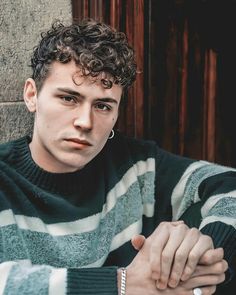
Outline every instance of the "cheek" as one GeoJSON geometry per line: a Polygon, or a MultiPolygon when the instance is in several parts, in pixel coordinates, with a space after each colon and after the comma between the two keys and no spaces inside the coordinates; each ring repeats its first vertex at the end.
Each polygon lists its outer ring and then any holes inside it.
{"type": "Polygon", "coordinates": [[[112,118],[112,122],[113,126],[113,128],[116,123],[118,118],[118,114],[116,115],[112,118]]]}
{"type": "Polygon", "coordinates": [[[55,115],[55,113],[50,112],[46,110],[43,111],[45,112],[38,112],[37,117],[37,124],[41,130],[46,130],[44,131],[48,132],[48,130],[53,130],[57,129],[59,124],[61,124],[61,116],[55,115]]]}
{"type": "Polygon", "coordinates": [[[113,116],[110,121],[110,125],[109,123],[110,126],[108,127],[113,128],[117,120],[117,116],[113,116]]]}
{"type": "Polygon", "coordinates": [[[113,123],[117,121],[119,114],[119,110],[117,110],[113,113],[112,120],[113,123]]]}
{"type": "Polygon", "coordinates": [[[43,123],[48,127],[53,126],[64,125],[65,123],[66,122],[70,120],[71,116],[64,111],[65,112],[55,110],[55,108],[49,107],[47,108],[41,108],[38,113],[39,120],[43,123]]]}

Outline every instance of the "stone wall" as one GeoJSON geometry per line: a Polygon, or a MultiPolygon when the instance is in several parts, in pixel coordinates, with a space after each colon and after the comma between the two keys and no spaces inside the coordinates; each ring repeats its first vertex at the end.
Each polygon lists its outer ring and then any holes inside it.
{"type": "Polygon", "coordinates": [[[29,132],[32,128],[33,117],[26,109],[22,96],[25,79],[31,76],[31,70],[29,66],[31,54],[33,49],[40,37],[40,33],[48,29],[53,21],[57,19],[70,24],[72,19],[71,4],[71,0],[1,0],[0,17],[0,143],[5,141],[17,138],[29,132]]]}

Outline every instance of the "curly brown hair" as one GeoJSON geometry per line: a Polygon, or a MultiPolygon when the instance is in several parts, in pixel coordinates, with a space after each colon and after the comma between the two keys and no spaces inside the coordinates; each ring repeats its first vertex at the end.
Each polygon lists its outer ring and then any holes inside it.
{"type": "Polygon", "coordinates": [[[74,60],[81,70],[84,76],[98,77],[102,73],[108,74],[113,79],[102,79],[103,87],[111,88],[113,83],[119,84],[125,89],[129,87],[134,81],[136,77],[136,70],[137,68],[134,56],[134,50],[128,43],[125,34],[117,31],[106,24],[89,19],[78,23],[74,23],[68,26],[65,25],[59,21],[54,22],[50,30],[41,34],[41,40],[38,46],[34,49],[33,56],[31,60],[31,66],[33,71],[32,78],[35,80],[38,90],[40,90],[50,70],[50,66],[54,61],[58,61],[62,63],[67,63],[74,60]]]}

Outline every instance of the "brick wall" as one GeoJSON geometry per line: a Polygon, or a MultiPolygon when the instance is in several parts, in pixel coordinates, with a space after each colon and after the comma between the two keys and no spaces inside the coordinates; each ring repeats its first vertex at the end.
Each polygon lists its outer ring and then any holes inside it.
{"type": "Polygon", "coordinates": [[[29,132],[32,128],[33,116],[27,111],[23,101],[22,93],[25,79],[31,76],[31,70],[29,65],[33,47],[36,45],[41,32],[47,30],[53,21],[57,19],[63,20],[63,22],[70,23],[72,19],[71,4],[71,0],[1,0],[0,17],[0,142],[4,142],[13,139],[17,138],[29,132]]]}

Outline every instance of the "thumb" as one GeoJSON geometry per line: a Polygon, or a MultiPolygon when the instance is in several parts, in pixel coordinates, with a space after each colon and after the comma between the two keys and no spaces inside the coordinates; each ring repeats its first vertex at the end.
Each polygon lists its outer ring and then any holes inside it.
{"type": "Polygon", "coordinates": [[[141,249],[145,242],[146,238],[142,235],[136,235],[132,237],[131,241],[132,245],[135,249],[135,250],[139,251],[141,249]]]}

